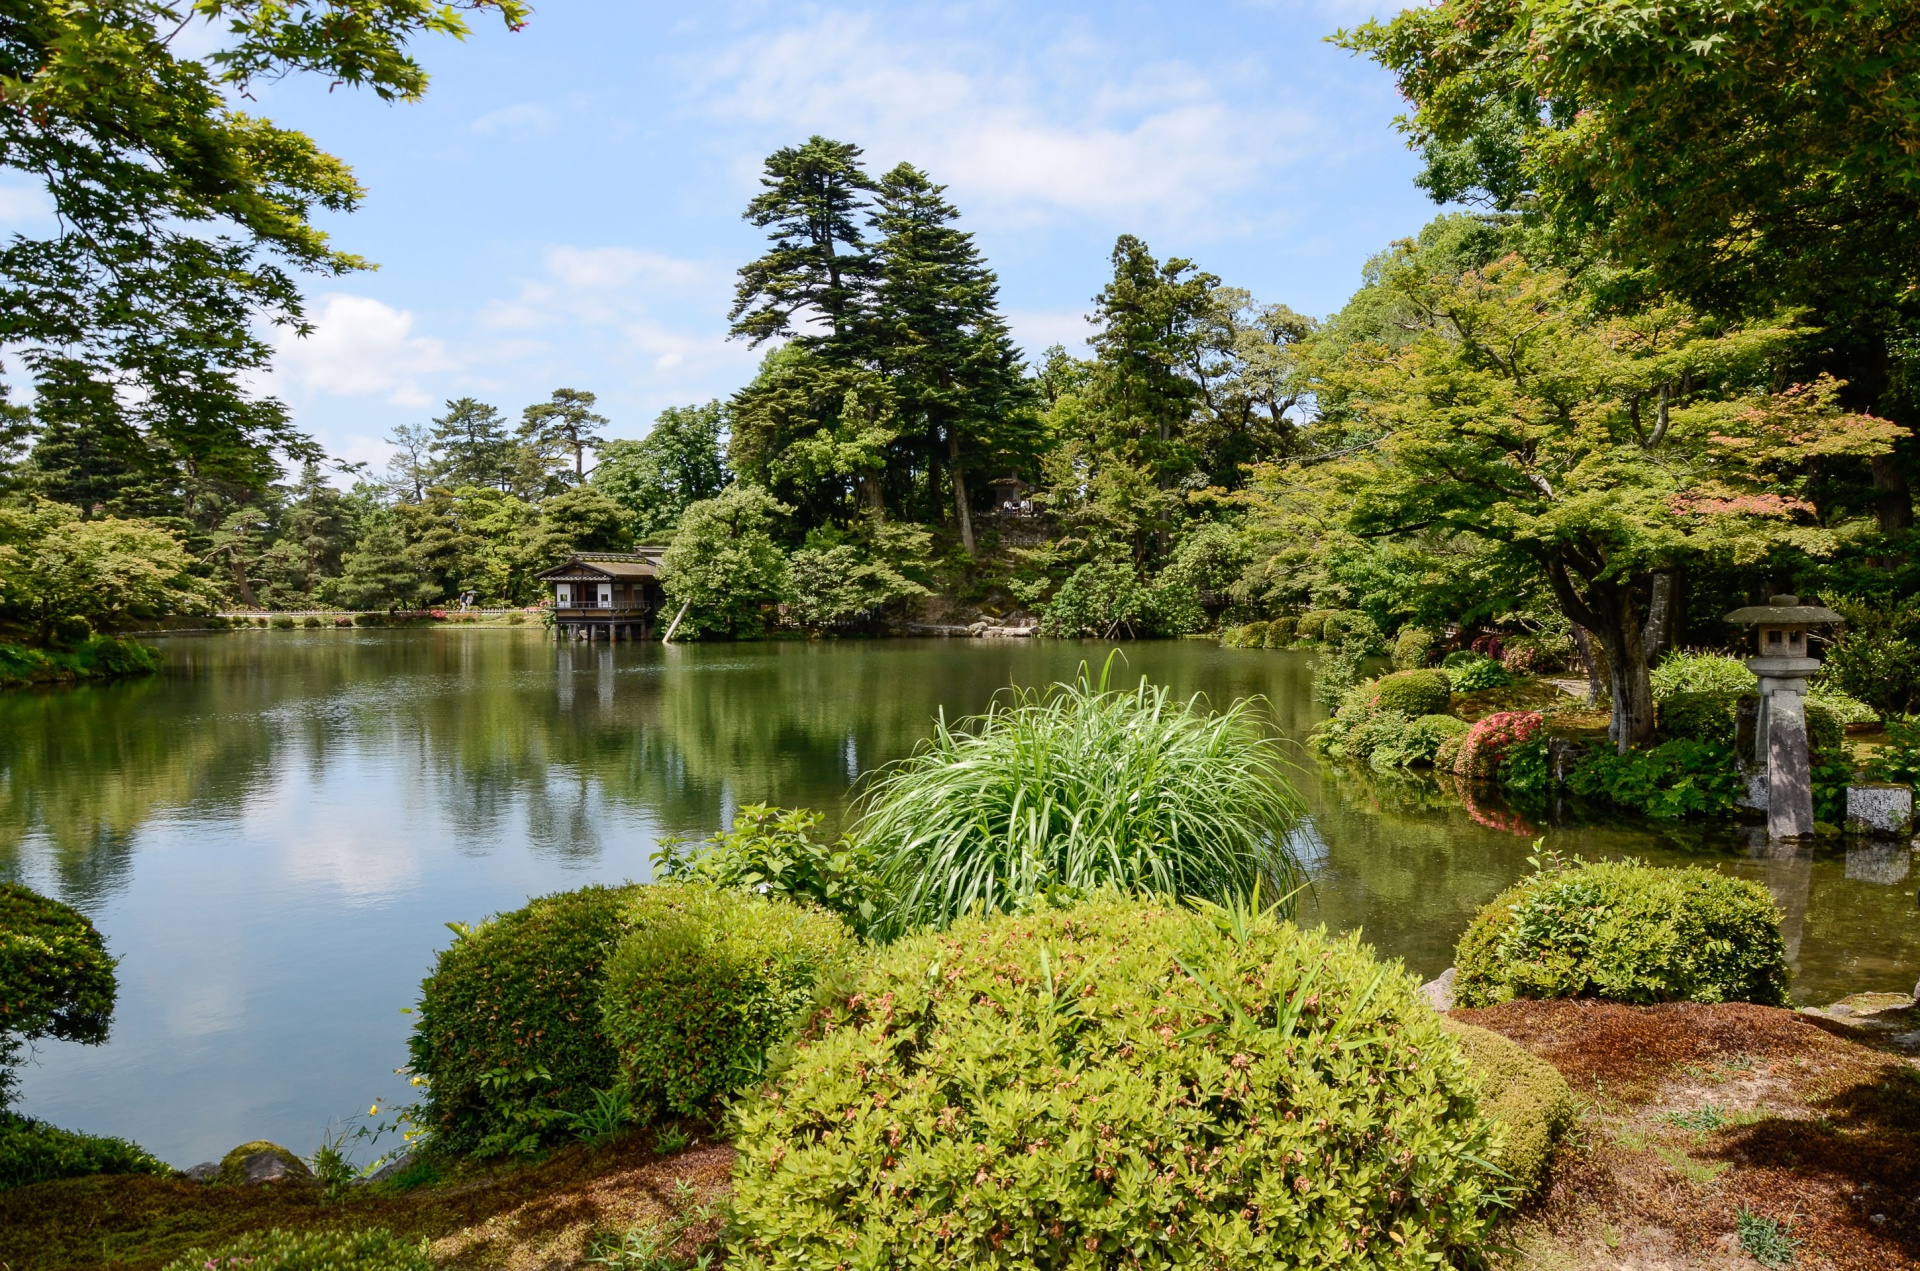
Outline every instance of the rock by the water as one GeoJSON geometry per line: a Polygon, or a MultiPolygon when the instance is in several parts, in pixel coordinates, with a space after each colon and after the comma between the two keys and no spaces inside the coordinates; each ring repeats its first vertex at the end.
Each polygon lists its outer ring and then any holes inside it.
{"type": "Polygon", "coordinates": [[[236,1147],[223,1157],[215,1180],[222,1183],[255,1185],[278,1182],[313,1182],[310,1170],[300,1158],[288,1149],[267,1141],[254,1141],[236,1147]]]}
{"type": "Polygon", "coordinates": [[[205,1183],[213,1181],[219,1173],[220,1167],[218,1162],[208,1161],[196,1165],[184,1171],[185,1176],[193,1180],[205,1183]]]}
{"type": "Polygon", "coordinates": [[[371,1183],[383,1182],[399,1174],[414,1163],[415,1158],[413,1153],[405,1152],[390,1161],[360,1181],[371,1183]]]}
{"type": "Polygon", "coordinates": [[[1455,967],[1450,966],[1437,978],[1421,987],[1420,992],[1423,999],[1435,1010],[1442,1013],[1450,1011],[1454,1004],[1454,986],[1457,972],[1455,967]]]}

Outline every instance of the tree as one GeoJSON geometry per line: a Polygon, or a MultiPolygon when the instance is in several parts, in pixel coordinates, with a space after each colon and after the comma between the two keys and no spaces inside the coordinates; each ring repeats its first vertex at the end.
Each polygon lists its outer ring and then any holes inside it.
{"type": "Polygon", "coordinates": [[[788,591],[788,561],[773,540],[773,529],[792,511],[759,487],[735,482],[714,498],[695,502],[686,509],[662,562],[662,585],[670,607],[684,611],[679,630],[688,635],[711,633],[751,638],[764,630],[763,608],[784,598],[788,591]]]}
{"type": "Polygon", "coordinates": [[[174,534],[141,521],[109,517],[82,520],[71,506],[35,498],[24,505],[0,507],[0,618],[29,631],[38,643],[47,643],[77,623],[84,629],[110,630],[133,616],[152,616],[201,609],[211,597],[205,584],[191,573],[194,562],[174,534]]]}
{"type": "Polygon", "coordinates": [[[504,419],[496,408],[469,396],[447,401],[444,415],[434,419],[428,442],[433,457],[430,470],[433,483],[450,487],[481,486],[509,489],[514,475],[513,441],[507,432],[504,419]]]}
{"type": "Polygon", "coordinates": [[[548,401],[530,406],[523,410],[519,439],[540,454],[555,452],[572,455],[574,484],[585,479],[584,453],[603,443],[598,430],[610,421],[592,411],[597,399],[594,393],[561,387],[553,391],[548,401]]]}
{"type": "Polygon", "coordinates": [[[1509,257],[1476,271],[1436,276],[1418,267],[1409,245],[1381,277],[1398,298],[1410,337],[1400,349],[1367,340],[1349,346],[1315,375],[1344,411],[1326,448],[1298,460],[1268,482],[1271,512],[1294,521],[1300,539],[1330,525],[1349,542],[1437,535],[1467,540],[1536,574],[1570,620],[1593,632],[1605,647],[1611,678],[1614,738],[1621,748],[1651,744],[1654,726],[1644,614],[1654,573],[1685,563],[1751,563],[1781,548],[1821,556],[1845,541],[1845,532],[1823,523],[1807,494],[1810,465],[1883,452],[1902,431],[1891,423],[1842,410],[1831,379],[1768,393],[1768,376],[1801,333],[1782,323],[1725,329],[1673,304],[1620,317],[1595,311],[1566,275],[1509,257]]]}
{"type": "Polygon", "coordinates": [[[716,496],[730,479],[720,446],[725,425],[725,408],[717,399],[703,406],[672,407],[662,412],[647,435],[639,440],[618,439],[603,444],[590,483],[620,506],[627,515],[629,532],[635,540],[645,542],[670,533],[686,505],[716,496]]]}
{"type": "Polygon", "coordinates": [[[124,391],[128,421],[160,455],[203,478],[259,489],[271,476],[274,449],[300,460],[319,456],[278,402],[251,394],[245,383],[269,363],[268,327],[307,331],[295,272],[340,274],[366,263],[333,247],[312,221],[314,210],[349,211],[363,193],[347,168],[304,136],[237,109],[254,83],[306,70],[391,100],[416,100],[428,81],[406,46],[419,33],[464,35],[466,12],[493,10],[515,27],[526,17],[520,0],[461,0],[445,6],[418,0],[203,0],[189,13],[149,0],[101,6],[19,0],[0,22],[0,165],[27,176],[53,203],[59,229],[47,238],[14,237],[0,252],[0,345],[16,349],[37,382],[62,377],[62,363],[78,363],[90,378],[124,391]],[[195,17],[226,25],[205,56],[185,55],[177,42],[195,17]]]}
{"type": "Polygon", "coordinates": [[[806,545],[793,553],[789,561],[788,616],[804,627],[831,627],[874,618],[882,608],[930,593],[913,575],[924,576],[930,537],[927,531],[870,517],[859,533],[822,529],[809,534],[806,545]]]}
{"type": "Polygon", "coordinates": [[[259,569],[266,582],[265,595],[271,605],[280,606],[291,603],[309,607],[317,602],[325,583],[339,575],[352,526],[342,494],[326,480],[318,464],[306,464],[280,516],[274,542],[260,557],[259,569]]]}
{"type": "Polygon", "coordinates": [[[876,187],[860,165],[861,148],[814,135],[803,146],[779,149],[766,160],[761,193],[750,202],[743,219],[770,232],[771,250],[740,269],[735,302],[729,313],[732,333],[756,346],[770,339],[785,337],[843,348],[855,333],[872,270],[872,260],[858,225],[865,195],[876,187]]]}
{"type": "Polygon", "coordinates": [[[114,385],[94,375],[84,364],[73,360],[47,358],[42,365],[33,417],[38,437],[31,453],[31,484],[45,496],[76,507],[84,520],[98,512],[126,516],[176,515],[182,510],[178,491],[170,487],[166,463],[126,417],[114,385]]]}
{"type": "Polygon", "coordinates": [[[754,381],[739,391],[730,404],[729,465],[740,479],[763,486],[777,499],[788,501],[799,528],[852,524],[860,514],[886,513],[883,478],[894,441],[899,437],[897,400],[886,377],[863,367],[832,361],[796,342],[768,354],[754,381]]]}
{"type": "Polygon", "coordinates": [[[349,608],[412,609],[444,594],[422,568],[391,516],[383,515],[366,524],[353,549],[345,554],[341,576],[331,588],[338,601],[349,608]]]}
{"type": "Polygon", "coordinates": [[[942,469],[951,488],[951,507],[962,545],[970,556],[975,550],[969,477],[983,478],[990,463],[1028,457],[1034,445],[1034,422],[1021,359],[997,307],[998,280],[981,257],[971,235],[953,226],[960,213],[944,197],[945,190],[909,164],[901,163],[880,180],[870,223],[879,236],[874,252],[876,280],[866,324],[876,363],[888,378],[899,406],[901,436],[914,439],[932,500],[938,500],[942,469]]]}
{"type": "Polygon", "coordinates": [[[107,1040],[117,992],[113,958],[107,952],[102,935],[81,912],[14,883],[0,883],[0,1117],[15,1095],[20,1049],[39,1039],[51,1038],[96,1046],[107,1040]]]}
{"type": "MultiPolygon", "coordinates": [[[[1680,0],[1659,6],[1519,5],[1445,0],[1338,36],[1392,70],[1415,110],[1401,125],[1428,160],[1421,182],[1439,202],[1467,197],[1530,214],[1572,253],[1597,253],[1613,267],[1598,279],[1637,293],[1669,291],[1710,313],[1741,319],[1804,308],[1810,323],[1798,352],[1806,376],[1825,371],[1842,381],[1846,404],[1910,426],[1920,422],[1920,381],[1912,351],[1920,324],[1920,106],[1910,87],[1920,76],[1920,25],[1910,4],[1873,0],[1837,6],[1817,0],[1680,0]]],[[[1884,532],[1912,525],[1911,451],[1868,459],[1872,507],[1884,532]]]]}

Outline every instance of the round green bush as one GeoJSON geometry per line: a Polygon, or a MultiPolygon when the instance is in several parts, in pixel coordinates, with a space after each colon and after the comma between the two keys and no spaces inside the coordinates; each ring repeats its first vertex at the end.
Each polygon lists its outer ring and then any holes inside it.
{"type": "Polygon", "coordinates": [[[1296,624],[1295,633],[1298,638],[1304,640],[1321,640],[1324,636],[1327,619],[1338,616],[1339,610],[1314,610],[1300,616],[1296,624]]]}
{"type": "Polygon", "coordinates": [[[1436,641],[1433,633],[1420,627],[1405,626],[1397,633],[1392,650],[1392,662],[1395,668],[1405,670],[1425,668],[1430,659],[1432,649],[1436,641]]]}
{"type": "Polygon", "coordinates": [[[404,1241],[382,1227],[358,1231],[273,1231],[247,1235],[216,1250],[195,1249],[165,1267],[165,1271],[434,1271],[423,1241],[404,1241]]]}
{"type": "Polygon", "coordinates": [[[1846,754],[1845,726],[1838,711],[1818,700],[1802,699],[1810,753],[1815,763],[1840,759],[1846,754]]]}
{"type": "Polygon", "coordinates": [[[1478,1249],[1493,1222],[1492,1126],[1477,1110],[1467,1062],[1402,970],[1380,964],[1355,936],[1339,939],[1248,911],[1199,913],[1150,901],[1103,897],[1070,910],[967,920],[890,946],[841,1007],[814,1019],[783,1070],[737,1113],[733,1264],[745,1271],[798,1271],[827,1266],[1337,1268],[1452,1266],[1478,1249]]]}
{"type": "Polygon", "coordinates": [[[632,888],[589,887],[539,898],[469,930],[456,927],[457,940],[439,955],[434,972],[425,979],[409,1046],[411,1071],[428,1082],[425,1122],[439,1151],[485,1155],[533,1150],[562,1132],[560,1113],[585,1113],[594,1107],[593,1090],[612,1087],[617,1077],[616,1053],[600,1031],[599,993],[602,964],[619,938],[621,909],[632,888]]]}
{"type": "Polygon", "coordinates": [[[658,884],[636,890],[624,910],[625,935],[606,965],[600,1003],[603,1030],[618,1052],[622,1072],[638,1102],[684,1116],[710,1112],[716,1101],[759,1078],[767,1056],[823,991],[842,986],[858,960],[858,945],[849,928],[825,909],[746,891],[695,884],[658,884]]]}
{"type": "Polygon", "coordinates": [[[1266,648],[1284,648],[1290,646],[1294,636],[1295,620],[1291,617],[1284,616],[1270,620],[1266,625],[1263,644],[1266,648]]]}
{"type": "Polygon", "coordinates": [[[1411,717],[1446,713],[1452,690],[1449,678],[1445,673],[1437,670],[1412,669],[1393,672],[1375,682],[1368,696],[1368,706],[1375,710],[1396,710],[1411,717]]]}
{"type": "Polygon", "coordinates": [[[1578,1108],[1570,1087],[1557,1069],[1496,1032],[1443,1016],[1443,1027],[1463,1048],[1480,1095],[1480,1111],[1499,1124],[1503,1132],[1496,1161],[1509,1174],[1522,1196],[1536,1192],[1545,1178],[1553,1147],[1575,1120],[1578,1108]]]}
{"type": "Polygon", "coordinates": [[[1458,942],[1455,1000],[1463,1006],[1481,1006],[1518,998],[1597,998],[1635,1004],[1685,1000],[1704,1002],[1743,1001],[1776,1006],[1787,1002],[1788,971],[1779,913],[1765,887],[1701,868],[1656,868],[1633,862],[1553,863],[1504,892],[1479,913],[1458,942]]]}
{"type": "Polygon", "coordinates": [[[1735,710],[1737,699],[1719,692],[1680,692],[1656,700],[1656,732],[1661,741],[1680,739],[1713,742],[1729,746],[1735,742],[1735,710]]]}
{"type": "Polygon", "coordinates": [[[310,615],[303,619],[301,626],[307,629],[319,629],[323,624],[321,618],[310,615]]]}
{"type": "Polygon", "coordinates": [[[289,616],[277,616],[271,619],[271,626],[277,630],[293,630],[296,624],[293,618],[289,616]]]}
{"type": "Polygon", "coordinates": [[[83,913],[17,884],[0,883],[0,1107],[9,1102],[17,1077],[15,1066],[22,1044],[49,1038],[96,1046],[107,1039],[117,990],[113,959],[107,954],[103,937],[83,913]]]}

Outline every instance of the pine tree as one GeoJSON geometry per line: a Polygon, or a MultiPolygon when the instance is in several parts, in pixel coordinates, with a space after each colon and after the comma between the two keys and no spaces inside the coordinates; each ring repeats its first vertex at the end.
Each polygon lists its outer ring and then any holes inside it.
{"type": "Polygon", "coordinates": [[[585,478],[584,452],[588,449],[599,447],[603,439],[598,430],[610,421],[592,411],[597,399],[593,392],[560,387],[552,392],[549,401],[526,407],[517,439],[541,453],[571,454],[574,468],[573,483],[577,484],[585,478]]]}
{"type": "Polygon", "coordinates": [[[802,146],[781,149],[766,159],[763,192],[751,200],[743,219],[770,232],[771,250],[740,270],[735,303],[729,314],[733,335],[746,337],[754,346],[776,337],[792,337],[814,345],[830,345],[834,356],[855,353],[859,318],[870,282],[872,259],[859,227],[865,195],[876,188],[860,165],[861,148],[815,136],[802,146]],[[828,326],[825,336],[806,328],[817,322],[828,326]]]}
{"type": "Polygon", "coordinates": [[[944,464],[951,487],[955,519],[967,553],[975,549],[968,480],[998,455],[1020,447],[1019,424],[1031,417],[1021,360],[997,307],[997,277],[985,263],[970,233],[955,228],[959,212],[925,173],[904,162],[881,178],[870,223],[880,236],[875,252],[877,283],[870,302],[867,326],[875,360],[890,378],[899,402],[903,433],[923,448],[930,504],[940,500],[939,473],[944,464]]]}
{"type": "Polygon", "coordinates": [[[31,481],[45,497],[77,508],[84,520],[101,513],[128,516],[176,516],[182,509],[166,463],[128,419],[112,384],[93,375],[80,362],[49,360],[42,365],[34,414],[38,436],[30,456],[31,481]]]}
{"type": "Polygon", "coordinates": [[[434,419],[429,441],[434,451],[434,483],[451,487],[480,486],[504,489],[511,485],[513,442],[507,431],[505,419],[496,408],[469,396],[447,401],[445,414],[434,419]]]}

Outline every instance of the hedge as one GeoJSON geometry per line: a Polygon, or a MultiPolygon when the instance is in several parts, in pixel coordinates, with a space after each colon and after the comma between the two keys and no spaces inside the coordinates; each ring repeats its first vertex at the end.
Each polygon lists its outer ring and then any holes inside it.
{"type": "Polygon", "coordinates": [[[785,1068],[737,1113],[733,1265],[744,1271],[794,1271],[831,1266],[1196,1266],[1228,1271],[1279,1266],[1350,1268],[1454,1265],[1476,1256],[1490,1228],[1499,1179],[1485,1163],[1496,1130],[1479,1112],[1467,1062],[1403,970],[1379,964],[1355,936],[1338,938],[1244,911],[1199,913],[1147,900],[1101,898],[1076,908],[961,922],[890,945],[843,1005],[813,1021],[785,1068]]]}
{"type": "Polygon", "coordinates": [[[1462,1006],[1481,1006],[1518,998],[1597,998],[1635,1004],[1685,1000],[1704,1002],[1743,1001],[1775,1006],[1787,1003],[1788,970],[1779,913],[1764,886],[1701,868],[1656,868],[1633,862],[1565,863],[1550,858],[1540,870],[1517,883],[1480,911],[1460,940],[1456,953],[1456,1001],[1462,1006]]]}

